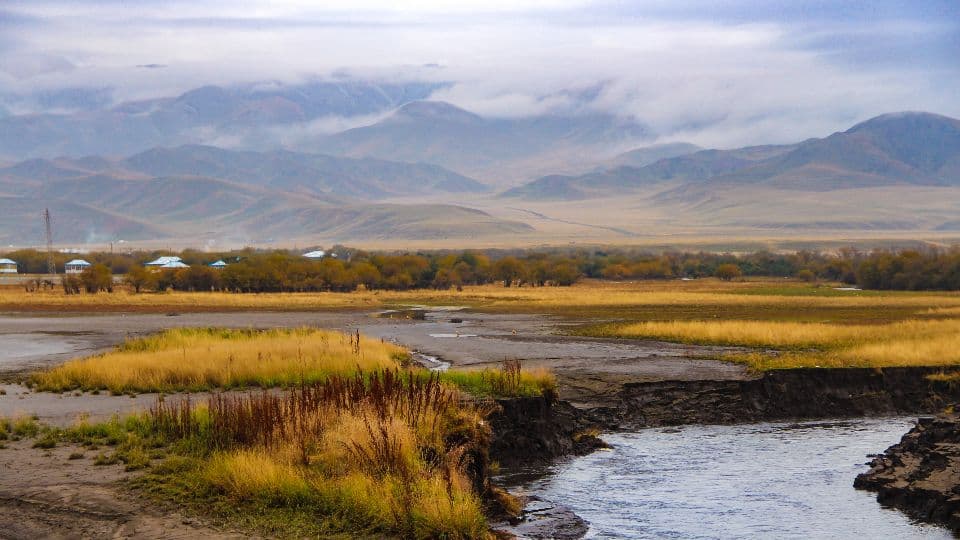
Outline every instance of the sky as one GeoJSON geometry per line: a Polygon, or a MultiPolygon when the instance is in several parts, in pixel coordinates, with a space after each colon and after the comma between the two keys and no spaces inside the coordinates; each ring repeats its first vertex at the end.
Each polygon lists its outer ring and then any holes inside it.
{"type": "Polygon", "coordinates": [[[6,105],[11,113],[42,112],[49,104],[35,97],[63,88],[92,89],[102,104],[171,95],[202,85],[260,81],[294,82],[317,77],[350,77],[381,80],[431,80],[451,83],[433,96],[486,116],[514,117],[557,112],[606,112],[646,122],[664,141],[683,140],[716,147],[795,141],[840,130],[877,114],[902,110],[926,110],[960,118],[960,3],[956,0],[905,1],[747,0],[714,1],[460,0],[358,0],[329,2],[301,0],[169,0],[4,0],[0,5],[0,94],[19,97],[6,105]]]}

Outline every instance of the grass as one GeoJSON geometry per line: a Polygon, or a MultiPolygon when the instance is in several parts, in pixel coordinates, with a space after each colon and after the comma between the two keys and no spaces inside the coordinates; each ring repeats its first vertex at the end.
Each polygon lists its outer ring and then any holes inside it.
{"type": "MultiPolygon", "coordinates": [[[[400,347],[361,336],[310,328],[259,330],[200,328],[181,328],[127,341],[112,352],[69,361],[59,366],[33,374],[30,381],[36,390],[58,392],[78,389],[92,391],[107,390],[113,393],[204,391],[213,389],[290,387],[322,381],[333,375],[346,375],[360,371],[370,373],[396,369],[409,364],[409,352],[400,347]]],[[[450,370],[440,375],[444,381],[453,384],[478,397],[555,396],[556,383],[552,374],[545,369],[523,370],[519,361],[506,361],[501,369],[467,370],[450,370]]],[[[402,371],[402,376],[423,379],[428,372],[416,370],[402,371]]]]}
{"type": "MultiPolygon", "coordinates": [[[[593,335],[612,337],[644,338],[684,343],[789,349],[825,348],[831,349],[884,342],[896,342],[924,340],[955,336],[960,332],[960,320],[907,320],[893,323],[879,325],[754,321],[686,321],[642,322],[633,324],[604,326],[593,331],[593,335]]],[[[875,356],[879,349],[869,349],[875,356]]]]}
{"type": "Polygon", "coordinates": [[[228,519],[235,518],[263,532],[283,536],[324,536],[335,535],[418,538],[490,538],[483,505],[489,497],[487,450],[491,434],[484,420],[487,406],[463,400],[459,390],[435,374],[425,377],[404,377],[399,370],[367,374],[338,375],[282,393],[264,391],[251,395],[216,394],[203,403],[160,401],[147,413],[100,424],[81,423],[58,434],[62,438],[88,447],[114,444],[113,452],[101,452],[93,462],[99,466],[123,462],[128,470],[147,469],[135,483],[154,495],[183,502],[228,519]]]}
{"type": "Polygon", "coordinates": [[[15,441],[24,438],[35,438],[43,431],[42,427],[37,421],[36,416],[20,416],[13,418],[6,418],[0,417],[0,441],[12,440],[15,441]]]}
{"type": "Polygon", "coordinates": [[[441,374],[443,380],[450,382],[476,396],[499,397],[526,397],[546,395],[551,396],[556,395],[556,380],[554,376],[549,370],[542,368],[531,370],[522,369],[520,360],[506,360],[500,369],[492,369],[488,368],[480,370],[460,369],[446,371],[441,374]]]}
{"type": "Polygon", "coordinates": [[[746,347],[759,350],[747,352],[732,352],[721,355],[722,359],[746,364],[759,370],[805,367],[871,367],[960,365],[960,319],[914,319],[884,324],[867,325],[859,324],[752,321],[687,321],[647,322],[601,326],[584,331],[598,336],[652,339],[695,344],[746,347]]]}
{"type": "Polygon", "coordinates": [[[367,371],[396,368],[407,356],[406,350],[394,345],[363,337],[316,329],[235,330],[203,328],[168,330],[152,336],[129,340],[111,352],[86,358],[71,360],[59,366],[33,375],[31,381],[37,390],[59,392],[77,389],[92,390],[104,389],[115,393],[197,391],[218,388],[289,386],[321,380],[333,374],[351,373],[359,369],[367,371]]]}
{"type": "Polygon", "coordinates": [[[658,310],[682,312],[687,309],[792,311],[829,310],[912,310],[936,308],[960,308],[960,294],[874,291],[838,291],[829,286],[820,286],[788,280],[758,279],[735,282],[723,282],[712,278],[689,281],[665,280],[658,281],[610,282],[587,280],[571,287],[507,288],[498,285],[468,286],[462,290],[360,291],[349,293],[279,293],[251,294],[175,292],[148,294],[133,294],[122,291],[109,294],[83,295],[66,295],[61,291],[30,293],[17,289],[0,289],[0,309],[7,311],[138,311],[162,313],[172,311],[236,311],[253,310],[308,311],[339,309],[371,309],[409,305],[463,305],[484,311],[503,312],[519,311],[579,315],[616,315],[624,310],[655,318],[658,310]]]}
{"type": "Polygon", "coordinates": [[[145,491],[268,533],[281,536],[388,536],[410,538],[490,538],[484,510],[491,506],[506,512],[520,508],[514,499],[488,485],[490,430],[484,419],[494,406],[489,400],[466,399],[461,387],[475,396],[555,396],[555,379],[546,371],[525,372],[518,361],[505,362],[501,369],[439,373],[403,366],[409,355],[404,349],[360,336],[313,329],[261,330],[204,329],[175,329],[126,342],[110,353],[72,361],[35,375],[31,382],[40,390],[107,389],[113,392],[189,390],[261,385],[262,391],[211,394],[202,402],[161,397],[147,413],[93,425],[83,418],[71,429],[44,431],[32,420],[6,421],[0,433],[34,433],[37,447],[50,448],[63,439],[94,453],[93,465],[106,466],[122,463],[127,471],[145,470],[136,482],[145,491]],[[266,390],[275,385],[286,386],[286,391],[266,390]]]}

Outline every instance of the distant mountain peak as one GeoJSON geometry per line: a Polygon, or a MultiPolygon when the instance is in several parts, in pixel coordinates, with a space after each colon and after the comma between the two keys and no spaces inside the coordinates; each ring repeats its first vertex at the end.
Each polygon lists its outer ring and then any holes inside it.
{"type": "Polygon", "coordinates": [[[882,114],[859,123],[847,130],[846,133],[854,133],[866,131],[871,131],[880,128],[884,129],[891,126],[912,125],[921,125],[925,126],[934,125],[949,125],[955,128],[960,128],[960,120],[955,119],[947,116],[921,111],[901,111],[882,114]]]}
{"type": "Polygon", "coordinates": [[[402,106],[397,110],[394,116],[398,118],[423,119],[429,119],[468,123],[481,122],[482,118],[480,116],[446,102],[440,101],[413,101],[402,106]]]}

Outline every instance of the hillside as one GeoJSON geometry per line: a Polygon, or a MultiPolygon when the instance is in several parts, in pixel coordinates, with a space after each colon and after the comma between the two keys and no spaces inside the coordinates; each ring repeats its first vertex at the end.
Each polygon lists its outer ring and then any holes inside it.
{"type": "Polygon", "coordinates": [[[38,186],[45,183],[94,175],[112,177],[116,179],[141,179],[177,176],[187,176],[213,178],[246,185],[314,195],[331,195],[376,200],[390,197],[444,193],[481,193],[490,189],[475,180],[431,164],[392,162],[367,158],[357,159],[284,151],[253,152],[228,150],[209,146],[187,145],[174,148],[153,148],[125,159],[115,160],[97,156],[88,156],[80,158],[33,159],[0,168],[0,186],[38,186]]]}
{"type": "Polygon", "coordinates": [[[341,240],[403,238],[421,239],[470,237],[531,232],[533,228],[523,223],[491,217],[488,213],[448,204],[380,204],[373,201],[388,196],[445,194],[451,197],[487,189],[482,184],[434,165],[399,163],[370,159],[354,159],[280,151],[258,153],[230,151],[208,146],[186,146],[170,149],[153,149],[125,159],[109,159],[101,157],[34,159],[0,168],[0,211],[4,212],[0,242],[38,244],[43,240],[38,217],[46,206],[55,213],[57,241],[74,243],[87,241],[183,239],[219,241],[243,244],[314,238],[341,240]]]}
{"type": "Polygon", "coordinates": [[[704,148],[693,144],[680,142],[682,143],[672,143],[658,144],[637,148],[620,154],[608,162],[608,166],[612,168],[619,166],[642,167],[656,162],[662,159],[666,159],[696,153],[704,148]]]}
{"type": "Polygon", "coordinates": [[[310,143],[310,147],[325,153],[355,157],[371,157],[396,161],[433,163],[488,182],[503,184],[526,176],[532,171],[548,171],[553,167],[564,167],[577,164],[592,163],[626,145],[632,146],[650,136],[649,130],[637,123],[602,114],[565,115],[546,115],[511,119],[485,118],[443,102],[420,101],[402,106],[390,116],[377,123],[318,138],[310,143]]]}
{"type": "Polygon", "coordinates": [[[622,166],[575,176],[550,175],[504,192],[501,196],[509,198],[514,197],[530,200],[573,200],[604,197],[626,193],[670,181],[700,183],[719,175],[743,169],[765,158],[789,151],[790,147],[765,146],[761,147],[750,147],[731,151],[713,150],[704,150],[671,158],[662,159],[643,167],[622,166]]]}
{"type": "Polygon", "coordinates": [[[547,176],[503,193],[504,197],[531,199],[575,199],[611,196],[645,188],[655,184],[671,181],[676,186],[664,199],[705,197],[716,190],[748,185],[774,187],[779,189],[824,191],[897,185],[960,185],[960,120],[927,113],[896,113],[877,117],[822,139],[811,139],[794,145],[750,147],[732,150],[706,150],[658,161],[642,167],[618,167],[576,176],[547,176]]]}
{"type": "Polygon", "coordinates": [[[488,191],[488,187],[475,180],[431,164],[394,162],[369,158],[356,159],[278,150],[266,152],[232,151],[209,146],[189,145],[171,149],[157,148],[133,156],[118,163],[120,167],[150,176],[188,175],[203,176],[283,190],[319,194],[331,194],[368,199],[379,199],[387,197],[430,194],[438,192],[451,193],[478,193],[488,191]]]}
{"type": "Polygon", "coordinates": [[[883,115],[856,125],[844,132],[833,134],[825,138],[805,141],[789,152],[713,179],[714,183],[760,183],[791,189],[829,190],[902,184],[929,185],[960,185],[960,120],[927,113],[905,112],[883,115]]]}

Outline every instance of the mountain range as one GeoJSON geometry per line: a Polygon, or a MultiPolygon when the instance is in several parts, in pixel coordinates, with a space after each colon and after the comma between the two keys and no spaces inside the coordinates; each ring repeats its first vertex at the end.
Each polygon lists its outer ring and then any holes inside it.
{"type": "Polygon", "coordinates": [[[262,243],[340,241],[422,241],[540,243],[591,241],[678,234],[746,234],[878,231],[960,231],[960,121],[928,112],[887,113],[824,137],[794,143],[708,150],[685,142],[656,143],[656,135],[641,122],[579,108],[516,118],[485,117],[430,97],[443,84],[396,84],[313,82],[300,85],[256,85],[200,88],[174,97],[114,104],[99,94],[52,96],[55,103],[76,104],[74,110],[32,115],[13,114],[0,119],[0,243],[36,245],[42,241],[41,211],[48,206],[55,215],[57,241],[73,243],[122,239],[132,241],[262,243]],[[338,131],[313,130],[312,124],[333,117],[350,120],[338,131]]]}
{"type": "Polygon", "coordinates": [[[285,151],[254,152],[234,151],[206,146],[189,145],[172,148],[155,148],[121,160],[89,155],[81,158],[33,159],[0,168],[0,241],[11,242],[41,238],[36,217],[43,207],[51,207],[58,218],[69,220],[59,226],[58,239],[73,242],[109,239],[141,240],[201,236],[243,242],[263,242],[317,236],[342,239],[373,238],[434,238],[525,232],[531,227],[521,223],[498,219],[476,210],[448,204],[391,204],[377,202],[390,197],[436,195],[451,196],[489,191],[484,184],[434,165],[347,158],[285,151]]]}
{"type": "Polygon", "coordinates": [[[82,92],[56,94],[51,109],[59,111],[0,116],[0,159],[21,159],[39,157],[98,155],[124,156],[158,146],[174,146],[229,139],[235,146],[246,142],[250,147],[279,145],[280,134],[294,127],[311,127],[313,122],[328,118],[355,118],[387,112],[405,103],[425,98],[444,85],[429,83],[386,83],[363,81],[312,81],[293,85],[269,82],[231,86],[204,86],[174,96],[124,102],[113,104],[97,93],[94,100],[82,92]],[[62,111],[55,105],[67,105],[62,111]]]}
{"type": "Polygon", "coordinates": [[[444,102],[428,100],[434,92],[447,86],[443,83],[384,83],[372,81],[316,81],[296,85],[265,83],[229,86],[205,86],[174,96],[111,104],[102,92],[64,92],[49,96],[50,105],[63,104],[66,108],[55,113],[0,115],[0,160],[17,161],[29,158],[81,157],[91,155],[126,156],[158,147],[206,145],[256,151],[287,149],[349,157],[436,164],[495,185],[508,185],[540,173],[582,169],[595,163],[598,155],[609,157],[653,138],[650,130],[639,122],[607,114],[574,110],[514,118],[486,118],[444,102]]]}
{"type": "Polygon", "coordinates": [[[435,163],[495,185],[514,183],[540,171],[594,164],[600,158],[616,155],[616,151],[653,138],[650,130],[641,124],[606,114],[546,115],[518,118],[485,118],[444,102],[418,101],[406,104],[384,119],[376,123],[317,138],[308,142],[311,148],[337,155],[435,163]]]}
{"type": "Polygon", "coordinates": [[[579,175],[548,175],[504,192],[502,197],[535,200],[553,199],[574,200],[615,196],[672,183],[674,187],[661,196],[661,200],[707,195],[725,189],[747,186],[810,191],[822,191],[889,186],[960,186],[960,120],[928,113],[905,112],[882,115],[821,139],[811,139],[793,145],[761,146],[727,150],[704,150],[659,160],[644,166],[623,165],[579,175]]]}

